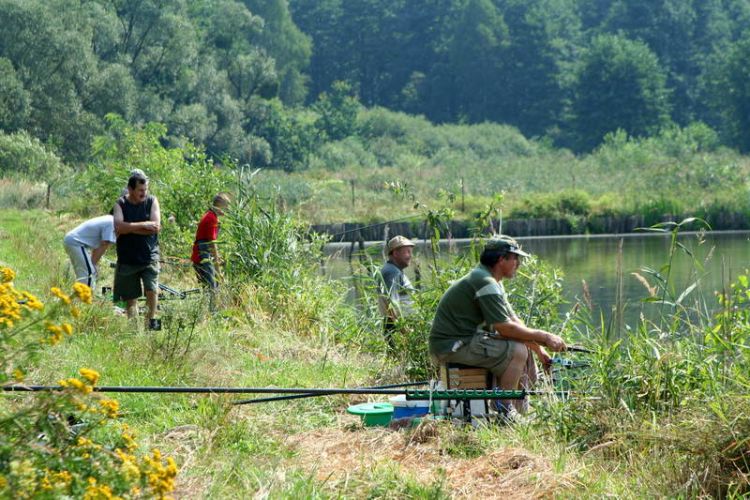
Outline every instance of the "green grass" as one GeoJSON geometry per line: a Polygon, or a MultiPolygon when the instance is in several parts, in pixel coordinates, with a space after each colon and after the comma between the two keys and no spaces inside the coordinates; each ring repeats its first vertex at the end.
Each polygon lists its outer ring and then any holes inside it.
{"type": "Polygon", "coordinates": [[[265,196],[284,203],[302,218],[314,223],[389,221],[423,212],[414,208],[415,201],[432,210],[445,206],[451,208],[456,219],[470,220],[499,194],[504,196],[500,207],[505,218],[564,218],[578,216],[643,215],[649,224],[660,220],[665,214],[706,216],[723,210],[750,216],[746,181],[750,168],[747,156],[719,146],[714,133],[699,124],[680,129],[665,130],[660,135],[644,139],[627,138],[623,133],[615,134],[591,154],[577,156],[566,150],[556,149],[541,141],[527,139],[510,127],[489,123],[473,125],[433,125],[424,119],[381,109],[363,110],[358,119],[360,134],[343,140],[324,144],[312,158],[309,170],[290,174],[270,170],[260,171],[254,183],[265,196]],[[585,201],[583,213],[567,204],[572,198],[585,201]]]}
{"type": "MultiPolygon", "coordinates": [[[[710,369],[731,369],[700,356],[683,335],[684,345],[671,356],[653,357],[658,342],[645,332],[643,341],[636,336],[628,350],[612,348],[612,365],[596,357],[592,388],[624,392],[610,407],[607,398],[564,403],[536,400],[536,419],[510,427],[460,428],[446,422],[415,430],[390,431],[362,428],[355,417],[345,414],[346,407],[367,397],[335,396],[233,407],[234,397],[214,395],[120,394],[121,420],[134,429],[140,442],[175,457],[180,467],[176,494],[183,497],[216,498],[259,496],[270,498],[446,498],[458,495],[551,495],[569,498],[612,496],[626,498],[732,493],[726,470],[710,464],[747,457],[716,436],[736,434],[740,440],[747,425],[739,398],[719,409],[716,397],[738,397],[727,388],[709,392],[704,388],[710,369]],[[705,472],[708,480],[685,484],[686,470],[692,467],[705,472]],[[620,382],[617,388],[603,389],[607,375],[620,382]],[[687,395],[674,405],[665,390],[687,395]],[[699,446],[690,450],[690,436],[700,436],[699,446]],[[703,405],[712,405],[708,415],[696,413],[703,405]]],[[[404,368],[345,332],[356,322],[366,326],[363,335],[380,335],[371,318],[363,322],[335,296],[342,289],[319,282],[305,282],[294,288],[274,290],[250,283],[238,291],[233,305],[221,316],[207,314],[200,299],[163,302],[162,317],[174,318],[161,333],[152,333],[114,313],[110,302],[99,300],[75,321],[76,333],[58,346],[46,348],[36,366],[30,367],[27,382],[50,383],[75,375],[82,366],[101,372],[100,385],[149,385],[353,387],[403,381],[404,368]],[[173,327],[178,319],[198,318],[195,329],[173,327]]],[[[17,285],[44,296],[50,284],[70,285],[61,239],[74,220],[42,211],[3,210],[0,250],[4,262],[18,271],[17,285]]],[[[166,269],[163,278],[179,289],[194,286],[192,274],[176,268],[166,269]]],[[[736,492],[748,491],[738,474],[736,492]]],[[[588,340],[604,350],[606,338],[588,340]]],[[[749,363],[737,355],[737,371],[749,363]]],[[[709,345],[714,359],[722,353],[709,345]]],[[[0,409],[13,403],[9,397],[0,409]]],[[[12,398],[34,398],[29,394],[12,398]]]]}

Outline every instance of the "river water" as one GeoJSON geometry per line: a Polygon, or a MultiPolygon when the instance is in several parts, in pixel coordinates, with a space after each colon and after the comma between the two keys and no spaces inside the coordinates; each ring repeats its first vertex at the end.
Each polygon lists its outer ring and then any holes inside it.
{"type": "MultiPolygon", "coordinates": [[[[595,311],[600,310],[608,317],[616,301],[618,286],[618,260],[621,268],[623,297],[627,308],[626,318],[630,324],[643,308],[654,307],[641,301],[650,295],[648,289],[633,273],[638,273],[654,287],[656,280],[643,269],[648,268],[667,274],[662,268],[670,262],[671,235],[658,233],[640,234],[517,238],[526,250],[560,269],[564,275],[564,295],[571,303],[583,299],[586,286],[595,311]]],[[[710,308],[717,306],[714,292],[726,288],[750,267],[750,231],[718,231],[702,233],[681,233],[677,240],[684,248],[677,249],[672,260],[670,283],[678,296],[694,283],[699,282],[688,297],[690,301],[702,296],[710,308]]],[[[332,256],[324,272],[335,279],[345,279],[349,274],[348,260],[351,248],[349,244],[332,244],[326,247],[326,253],[332,256]]],[[[420,243],[415,250],[415,257],[425,262],[429,255],[429,247],[420,243]]],[[[367,251],[376,260],[380,258],[378,248],[383,248],[381,243],[367,244],[367,251]]],[[[454,251],[462,251],[469,242],[456,240],[450,247],[454,251]]],[[[413,278],[412,270],[407,268],[407,273],[413,278]]],[[[444,242],[443,246],[447,252],[448,244],[444,242]]]]}

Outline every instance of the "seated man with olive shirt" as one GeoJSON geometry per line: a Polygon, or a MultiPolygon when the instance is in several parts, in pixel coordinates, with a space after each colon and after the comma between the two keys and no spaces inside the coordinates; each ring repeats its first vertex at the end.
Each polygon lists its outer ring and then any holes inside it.
{"type": "MultiPolygon", "coordinates": [[[[563,351],[566,347],[562,338],[546,331],[528,328],[517,316],[507,299],[502,280],[514,278],[523,258],[529,255],[509,236],[500,235],[487,241],[480,257],[480,264],[468,274],[451,285],[440,300],[429,337],[429,347],[431,355],[440,362],[448,362],[486,368],[496,376],[500,389],[516,390],[527,364],[530,350],[534,352],[543,364],[549,364],[550,358],[543,346],[555,351],[563,351]]],[[[500,411],[507,411],[510,407],[508,402],[502,402],[500,411]]]]}

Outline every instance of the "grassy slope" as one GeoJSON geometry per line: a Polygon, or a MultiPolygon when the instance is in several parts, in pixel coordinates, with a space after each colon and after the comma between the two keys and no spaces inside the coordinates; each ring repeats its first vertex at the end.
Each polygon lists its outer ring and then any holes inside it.
{"type": "MultiPolygon", "coordinates": [[[[237,407],[229,405],[230,398],[217,396],[120,395],[122,419],[137,431],[139,439],[176,457],[181,467],[177,493],[185,496],[224,498],[255,494],[262,497],[343,497],[417,498],[501,494],[513,497],[545,496],[551,493],[567,496],[613,494],[621,497],[635,494],[620,474],[605,471],[599,464],[565,450],[563,446],[534,435],[525,427],[488,429],[476,432],[445,424],[416,431],[387,431],[360,428],[356,420],[343,411],[354,399],[343,396],[237,407]]],[[[101,385],[169,385],[302,386],[312,387],[349,386],[394,382],[393,369],[386,361],[333,344],[328,338],[306,338],[283,331],[280,325],[254,310],[234,310],[223,319],[208,319],[198,302],[164,302],[165,332],[150,334],[112,312],[111,304],[101,300],[79,319],[74,337],[47,351],[27,379],[36,382],[52,382],[75,374],[82,365],[101,372],[101,385]],[[188,353],[174,353],[186,347],[191,329],[174,326],[198,318],[188,353]]],[[[48,286],[71,283],[60,241],[66,229],[74,225],[74,221],[40,211],[2,210],[1,262],[18,270],[17,286],[45,296],[48,286]]],[[[163,279],[180,288],[192,286],[191,276],[167,269],[163,279]]]]}

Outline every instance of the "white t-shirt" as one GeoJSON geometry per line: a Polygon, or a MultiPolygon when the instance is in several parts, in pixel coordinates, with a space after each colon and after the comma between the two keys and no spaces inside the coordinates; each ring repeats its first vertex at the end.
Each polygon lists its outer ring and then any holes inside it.
{"type": "Polygon", "coordinates": [[[104,215],[86,221],[67,233],[64,239],[65,245],[81,245],[93,249],[99,247],[103,241],[114,243],[116,242],[114,223],[112,215],[104,215]]]}

